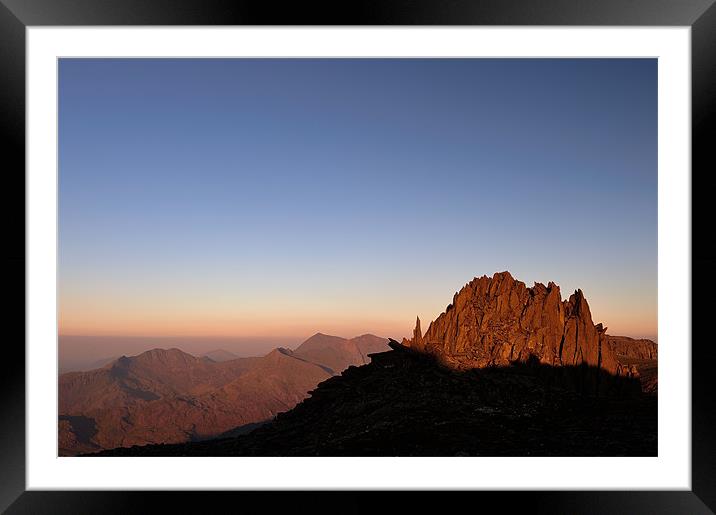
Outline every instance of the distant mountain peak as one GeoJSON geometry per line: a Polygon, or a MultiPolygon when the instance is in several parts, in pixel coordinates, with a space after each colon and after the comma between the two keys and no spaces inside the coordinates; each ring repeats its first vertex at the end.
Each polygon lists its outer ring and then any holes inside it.
{"type": "Polygon", "coordinates": [[[217,349],[210,351],[203,354],[201,356],[215,362],[223,362],[232,360],[238,358],[239,356],[231,352],[224,349],[217,349]]]}
{"type": "Polygon", "coordinates": [[[155,348],[144,352],[136,356],[130,357],[129,360],[133,362],[146,364],[150,363],[167,364],[184,365],[202,360],[177,348],[164,349],[160,348],[155,348]]]}
{"type": "Polygon", "coordinates": [[[187,355],[191,356],[191,354],[185,352],[177,348],[173,347],[168,349],[160,348],[155,348],[145,351],[139,355],[155,356],[174,355],[187,355]]]}
{"type": "Polygon", "coordinates": [[[293,351],[293,356],[320,364],[337,373],[352,365],[362,365],[371,361],[367,354],[388,350],[387,339],[370,334],[366,334],[349,339],[341,337],[328,335],[319,332],[305,341],[293,351]]]}
{"type": "Polygon", "coordinates": [[[106,368],[85,372],[72,372],[59,377],[60,454],[67,455],[85,451],[87,447],[79,444],[77,438],[89,440],[94,448],[109,448],[123,445],[176,442],[215,436],[245,424],[265,421],[299,403],[317,384],[333,375],[333,370],[307,359],[293,357],[291,349],[277,348],[263,357],[239,358],[219,363],[205,357],[196,357],[177,349],[156,348],[131,357],[121,357],[106,368]],[[96,434],[84,434],[83,429],[92,425],[96,434]],[[121,424],[116,418],[121,412],[121,424]],[[76,420],[75,426],[68,420],[76,420]]]}
{"type": "Polygon", "coordinates": [[[269,360],[277,360],[284,359],[287,357],[292,357],[293,351],[289,349],[282,347],[273,348],[269,353],[264,356],[264,359],[269,360]]]}
{"type": "Polygon", "coordinates": [[[368,334],[350,340],[318,332],[301,346],[302,351],[279,347],[262,357],[240,358],[223,349],[217,349],[197,357],[176,348],[155,348],[134,356],[122,356],[103,369],[61,375],[59,382],[60,423],[59,427],[60,453],[64,455],[91,450],[86,446],[79,444],[77,438],[88,438],[93,449],[114,447],[123,445],[176,442],[215,436],[243,425],[265,421],[303,400],[316,385],[353,365],[362,365],[370,362],[367,354],[388,349],[386,340],[368,334]],[[81,432],[93,423],[96,435],[88,436],[81,432]],[[117,421],[116,414],[121,412],[122,422],[117,421]]]}
{"type": "Polygon", "coordinates": [[[371,333],[364,333],[366,334],[362,334],[351,339],[353,340],[369,338],[375,338],[384,340],[386,338],[381,337],[371,333]]]}
{"type": "Polygon", "coordinates": [[[305,341],[307,341],[315,339],[320,339],[331,338],[331,339],[335,338],[339,338],[344,339],[342,338],[334,335],[330,335],[325,333],[319,332],[317,332],[311,336],[305,341]]]}

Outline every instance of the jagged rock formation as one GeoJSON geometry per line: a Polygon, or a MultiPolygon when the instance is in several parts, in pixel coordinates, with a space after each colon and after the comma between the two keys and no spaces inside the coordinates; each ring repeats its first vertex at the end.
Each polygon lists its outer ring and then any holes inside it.
{"type": "Polygon", "coordinates": [[[446,311],[430,324],[425,334],[421,336],[418,322],[412,340],[404,340],[403,344],[413,349],[433,355],[444,364],[457,369],[483,368],[489,366],[502,366],[536,357],[541,363],[553,366],[572,366],[583,365],[600,368],[615,375],[636,373],[620,365],[607,342],[606,329],[600,324],[593,323],[589,307],[581,290],[577,290],[566,300],[562,300],[559,287],[551,281],[547,286],[537,282],[531,289],[513,278],[508,271],[490,277],[484,276],[472,280],[456,293],[446,311]]]}
{"type": "Polygon", "coordinates": [[[614,336],[608,335],[608,344],[613,353],[619,358],[621,357],[632,358],[647,360],[654,360],[658,359],[658,346],[654,341],[647,339],[635,339],[624,336],[614,336]]]}
{"type": "Polygon", "coordinates": [[[531,361],[506,366],[458,371],[439,365],[431,355],[411,350],[394,342],[391,351],[371,355],[372,361],[367,365],[351,368],[319,384],[306,400],[252,432],[237,437],[176,445],[157,445],[117,449],[99,454],[106,456],[657,456],[657,398],[640,394],[637,379],[616,377],[614,395],[598,397],[579,390],[580,382],[571,383],[572,376],[581,375],[582,367],[540,365],[531,361]]]}
{"type": "MultiPolygon", "coordinates": [[[[646,382],[635,377],[644,360],[632,358],[617,359],[602,323],[595,325],[581,289],[562,301],[558,285],[536,283],[531,289],[505,272],[472,280],[454,296],[452,304],[423,333],[419,317],[411,339],[404,339],[402,345],[391,340],[391,351],[368,355],[373,359],[369,364],[349,369],[320,383],[310,396],[295,407],[249,433],[231,438],[177,445],[155,445],[112,450],[101,455],[172,456],[461,456],[655,456],[657,452],[657,397],[642,392],[656,392],[655,373],[650,372],[646,382]]],[[[325,335],[316,335],[316,342],[327,341],[325,335]]],[[[312,344],[303,351],[314,353],[312,344]]]]}
{"type": "Polygon", "coordinates": [[[416,326],[413,334],[412,345],[415,349],[420,351],[424,350],[422,335],[422,332],[420,324],[420,319],[418,316],[416,319],[416,326]]]}

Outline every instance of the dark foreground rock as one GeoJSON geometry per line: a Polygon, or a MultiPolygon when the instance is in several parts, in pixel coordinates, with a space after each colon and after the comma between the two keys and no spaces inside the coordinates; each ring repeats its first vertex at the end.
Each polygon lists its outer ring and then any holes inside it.
{"type": "Polygon", "coordinates": [[[641,393],[637,378],[611,376],[601,368],[594,373],[609,388],[600,388],[598,397],[584,382],[584,367],[548,366],[535,360],[509,366],[458,371],[440,365],[435,358],[406,348],[392,341],[392,351],[370,355],[373,359],[369,365],[348,368],[343,374],[324,381],[300,404],[250,433],[232,438],[174,445],[155,445],[117,449],[93,455],[113,456],[657,456],[657,397],[641,393]]]}
{"type": "Polygon", "coordinates": [[[620,356],[619,361],[626,367],[631,367],[638,371],[638,375],[641,385],[642,391],[647,394],[656,395],[658,392],[658,368],[656,359],[646,359],[632,358],[620,356]]]}

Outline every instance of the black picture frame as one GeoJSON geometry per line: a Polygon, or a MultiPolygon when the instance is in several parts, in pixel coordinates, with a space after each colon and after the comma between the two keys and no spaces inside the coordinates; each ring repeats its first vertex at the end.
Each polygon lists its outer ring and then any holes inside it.
{"type": "Polygon", "coordinates": [[[449,493],[449,502],[440,495],[417,492],[400,494],[401,511],[433,509],[437,510],[465,502],[474,507],[500,506],[501,511],[527,511],[533,513],[716,513],[716,390],[710,382],[716,357],[715,346],[706,335],[706,323],[714,312],[714,295],[709,294],[716,257],[716,233],[713,229],[707,180],[716,168],[716,156],[710,136],[716,130],[716,0],[490,0],[455,0],[448,2],[421,0],[388,0],[335,2],[323,1],[279,4],[269,1],[191,0],[0,0],[0,117],[3,165],[3,236],[7,246],[2,253],[4,312],[10,330],[2,352],[4,366],[0,375],[0,433],[0,508],[8,513],[148,513],[153,504],[174,512],[213,511],[206,508],[227,501],[230,510],[245,510],[256,502],[266,511],[310,508],[312,513],[330,510],[350,513],[378,509],[384,502],[382,492],[325,492],[319,501],[311,492],[173,492],[95,492],[25,491],[25,357],[24,353],[25,287],[25,29],[30,26],[135,25],[452,25],[691,26],[692,60],[692,299],[682,299],[692,305],[692,491],[485,492],[449,493]]]}

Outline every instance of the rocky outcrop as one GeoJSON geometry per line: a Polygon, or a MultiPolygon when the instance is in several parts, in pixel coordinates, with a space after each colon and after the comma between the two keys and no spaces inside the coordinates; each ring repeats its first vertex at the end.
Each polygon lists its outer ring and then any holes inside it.
{"type": "Polygon", "coordinates": [[[531,363],[516,363],[507,367],[490,367],[459,372],[437,365],[433,356],[408,349],[395,342],[390,351],[371,355],[370,364],[353,367],[319,384],[303,402],[253,431],[236,437],[175,445],[155,445],[117,449],[99,454],[109,456],[484,456],[657,456],[657,398],[640,394],[637,380],[629,378],[613,378],[619,388],[611,396],[595,397],[571,388],[567,380],[572,373],[581,374],[581,367],[553,367],[531,363]]]}
{"type": "Polygon", "coordinates": [[[419,320],[412,340],[404,340],[403,344],[413,349],[433,355],[442,363],[456,369],[482,368],[490,366],[501,366],[536,358],[540,363],[553,366],[570,366],[585,365],[602,369],[614,375],[632,375],[634,371],[621,366],[607,343],[606,329],[600,324],[594,325],[588,304],[581,290],[577,290],[566,300],[562,300],[559,286],[551,282],[546,286],[538,282],[531,288],[513,278],[509,272],[500,272],[490,278],[486,276],[475,278],[454,295],[452,303],[429,326],[424,335],[420,335],[419,320]]]}
{"type": "Polygon", "coordinates": [[[416,319],[416,326],[414,330],[412,342],[413,347],[418,350],[424,350],[421,326],[420,325],[420,319],[418,316],[416,319]]]}
{"type": "Polygon", "coordinates": [[[623,336],[614,336],[608,335],[608,344],[623,370],[632,372],[636,376],[640,377],[642,391],[646,393],[656,394],[658,390],[658,347],[656,343],[651,340],[645,339],[635,339],[623,336]]]}
{"type": "Polygon", "coordinates": [[[613,353],[618,357],[622,357],[646,360],[656,360],[658,357],[658,346],[654,341],[647,339],[635,339],[624,336],[614,336],[608,335],[608,344],[613,353]]]}

